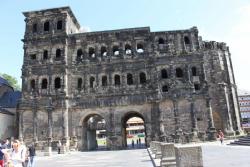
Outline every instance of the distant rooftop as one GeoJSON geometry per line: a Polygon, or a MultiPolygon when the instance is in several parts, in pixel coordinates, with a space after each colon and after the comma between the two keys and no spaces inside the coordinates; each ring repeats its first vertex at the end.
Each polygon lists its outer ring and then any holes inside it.
{"type": "Polygon", "coordinates": [[[0,99],[0,107],[7,108],[16,108],[18,101],[21,97],[21,93],[20,91],[16,91],[14,92],[5,92],[3,96],[0,99]]]}
{"type": "Polygon", "coordinates": [[[5,86],[3,85],[11,87],[13,89],[11,85],[10,85],[8,81],[0,76],[0,86],[5,86]]]}

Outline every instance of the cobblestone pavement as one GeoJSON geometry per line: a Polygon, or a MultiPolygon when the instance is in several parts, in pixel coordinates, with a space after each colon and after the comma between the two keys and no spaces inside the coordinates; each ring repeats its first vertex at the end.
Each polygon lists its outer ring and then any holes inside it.
{"type": "Polygon", "coordinates": [[[38,156],[36,162],[36,167],[134,167],[132,166],[141,167],[153,167],[153,165],[146,149],[136,149],[135,150],[131,150],[109,151],[103,151],[81,152],[74,152],[69,154],[61,155],[54,154],[50,157],[38,156]]]}

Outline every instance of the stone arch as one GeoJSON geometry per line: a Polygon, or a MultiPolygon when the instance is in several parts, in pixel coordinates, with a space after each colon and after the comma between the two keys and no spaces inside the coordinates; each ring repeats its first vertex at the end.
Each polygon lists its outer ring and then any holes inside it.
{"type": "Polygon", "coordinates": [[[127,137],[126,126],[127,122],[130,118],[137,117],[142,119],[143,121],[144,129],[145,141],[145,145],[147,145],[147,134],[146,123],[148,122],[147,117],[143,114],[137,111],[129,111],[125,113],[121,118],[121,126],[122,130],[121,128],[122,136],[121,134],[122,138],[122,147],[126,148],[128,144],[127,143],[127,137]]]}
{"type": "MultiPolygon", "coordinates": [[[[83,127],[82,128],[82,150],[95,150],[99,148],[100,148],[97,141],[97,131],[99,130],[100,133],[99,125],[101,125],[100,127],[104,129],[100,129],[104,131],[107,139],[107,118],[102,114],[98,112],[90,112],[88,113],[87,113],[80,119],[79,126],[83,127]],[[103,123],[103,128],[102,126],[103,123]],[[92,124],[91,122],[92,120],[92,124]],[[92,125],[94,126],[91,126],[92,125]]],[[[105,138],[104,141],[104,142],[106,146],[107,142],[105,138]]],[[[107,147],[103,146],[102,149],[103,149],[107,147]]]]}
{"type": "Polygon", "coordinates": [[[224,130],[223,121],[222,117],[220,113],[216,111],[213,111],[212,113],[213,115],[214,125],[217,131],[218,130],[222,130],[223,131],[224,130]]]}

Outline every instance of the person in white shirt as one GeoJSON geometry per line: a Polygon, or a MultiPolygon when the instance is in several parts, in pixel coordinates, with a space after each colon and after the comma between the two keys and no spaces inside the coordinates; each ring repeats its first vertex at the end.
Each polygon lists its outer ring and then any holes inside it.
{"type": "Polygon", "coordinates": [[[23,148],[18,140],[14,140],[13,145],[13,149],[12,149],[8,158],[8,163],[12,164],[13,166],[14,167],[23,167],[23,163],[25,162],[25,158],[26,150],[25,151],[24,146],[23,148]]]}

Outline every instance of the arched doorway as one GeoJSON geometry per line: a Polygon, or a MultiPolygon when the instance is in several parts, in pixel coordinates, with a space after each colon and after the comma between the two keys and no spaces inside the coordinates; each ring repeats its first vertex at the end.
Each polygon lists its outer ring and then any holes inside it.
{"type": "Polygon", "coordinates": [[[214,125],[217,131],[218,130],[222,130],[223,131],[224,130],[223,126],[223,122],[221,117],[219,113],[214,111],[212,112],[213,114],[214,125]]]}
{"type": "Polygon", "coordinates": [[[101,116],[97,114],[93,114],[86,117],[83,122],[83,135],[82,139],[83,145],[83,150],[99,150],[106,149],[107,142],[106,141],[106,123],[105,119],[101,116]]]}
{"type": "Polygon", "coordinates": [[[145,147],[146,143],[146,133],[145,122],[143,117],[140,113],[134,112],[128,112],[122,119],[122,142],[123,148],[141,148],[145,147]]]}

